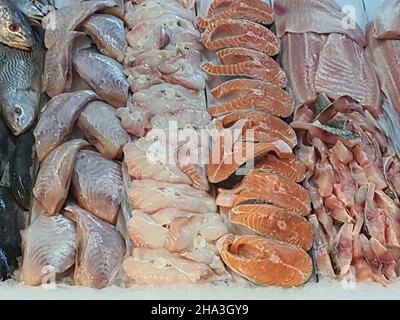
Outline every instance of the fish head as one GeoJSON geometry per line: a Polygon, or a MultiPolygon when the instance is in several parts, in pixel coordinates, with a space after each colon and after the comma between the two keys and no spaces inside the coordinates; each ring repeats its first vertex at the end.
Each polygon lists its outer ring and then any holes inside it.
{"type": "Polygon", "coordinates": [[[38,110],[39,98],[39,94],[34,91],[19,91],[13,95],[9,95],[4,101],[0,101],[2,105],[3,112],[3,116],[7,125],[14,135],[18,136],[28,130],[34,121],[36,117],[38,110]]]}
{"type": "Polygon", "coordinates": [[[0,42],[9,46],[15,48],[23,50],[29,50],[36,45],[37,41],[35,34],[26,17],[22,12],[18,9],[8,0],[2,0],[0,3],[0,42]]]}

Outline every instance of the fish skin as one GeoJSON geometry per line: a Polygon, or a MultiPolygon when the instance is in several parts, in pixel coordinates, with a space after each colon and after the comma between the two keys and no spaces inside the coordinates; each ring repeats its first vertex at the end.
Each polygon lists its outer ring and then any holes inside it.
{"type": "Polygon", "coordinates": [[[38,42],[37,38],[25,15],[18,7],[14,5],[12,1],[8,0],[0,0],[0,43],[4,44],[10,47],[18,49],[27,51],[32,49],[38,42]]]}
{"type": "Polygon", "coordinates": [[[121,268],[126,249],[124,239],[118,230],[113,226],[101,220],[84,210],[75,205],[70,205],[65,208],[65,215],[77,223],[77,246],[79,249],[76,256],[74,279],[75,286],[85,286],[100,289],[114,284],[117,274],[121,268]]]}
{"type": "Polygon", "coordinates": [[[70,91],[72,86],[72,51],[75,39],[86,34],[80,32],[72,31],[67,33],[63,39],[59,39],[53,46],[49,48],[46,54],[43,77],[43,92],[46,92],[49,97],[54,97],[62,93],[70,91]]]}
{"type": "Polygon", "coordinates": [[[34,153],[33,149],[34,145],[34,135],[29,131],[27,131],[18,138],[13,156],[14,160],[10,162],[10,185],[13,196],[24,209],[28,210],[30,206],[33,183],[32,171],[33,169],[33,157],[34,153]]]}
{"type": "Polygon", "coordinates": [[[78,117],[81,110],[86,106],[88,102],[93,101],[99,97],[92,91],[86,90],[70,93],[66,93],[56,96],[48,102],[46,108],[42,114],[34,131],[36,152],[40,161],[43,161],[48,155],[52,151],[66,140],[72,129],[75,121],[78,117]]]}
{"type": "Polygon", "coordinates": [[[115,225],[117,220],[121,205],[123,184],[122,177],[122,172],[120,164],[104,158],[99,153],[88,150],[83,150],[78,153],[73,171],[72,180],[72,190],[80,206],[97,217],[111,224],[115,225]]]}
{"type": "Polygon", "coordinates": [[[21,242],[20,231],[23,227],[20,222],[22,213],[20,208],[13,198],[9,189],[0,185],[0,281],[5,280],[11,276],[14,271],[18,266],[17,258],[21,255],[21,242]]]}
{"type": "Polygon", "coordinates": [[[13,146],[13,137],[11,133],[6,126],[1,118],[0,119],[0,180],[1,180],[6,164],[9,163],[10,158],[12,153],[11,147],[13,146]]]}
{"type": "Polygon", "coordinates": [[[81,78],[105,101],[116,108],[125,107],[128,100],[129,85],[123,72],[123,66],[113,59],[90,50],[84,50],[74,55],[73,62],[74,68],[81,78]]]}
{"type": "Polygon", "coordinates": [[[89,146],[89,143],[81,139],[75,139],[64,143],[52,151],[46,159],[41,164],[33,191],[33,193],[39,205],[45,214],[50,215],[57,214],[61,209],[67,197],[72,176],[75,161],[78,153],[81,148],[89,146]]]}
{"type": "Polygon", "coordinates": [[[110,159],[121,158],[123,151],[123,147],[131,140],[128,134],[122,126],[121,123],[115,114],[115,110],[112,106],[100,101],[94,101],[89,103],[82,112],[77,121],[77,126],[81,131],[87,140],[106,158],[110,159]]]}
{"type": "Polygon", "coordinates": [[[126,37],[127,31],[124,27],[124,22],[116,17],[106,14],[95,14],[87,19],[81,27],[82,31],[86,32],[92,39],[101,53],[115,59],[120,63],[124,62],[127,49],[127,44],[126,37]]]}
{"type": "Polygon", "coordinates": [[[14,135],[18,136],[30,128],[39,112],[41,99],[41,78],[43,69],[44,51],[42,44],[38,42],[32,50],[28,51],[24,51],[8,47],[0,44],[0,59],[2,63],[2,67],[0,70],[0,98],[2,109],[2,113],[6,123],[14,135]]]}
{"type": "Polygon", "coordinates": [[[23,259],[20,280],[25,284],[32,286],[38,286],[42,284],[43,279],[47,274],[47,272],[43,272],[44,268],[49,266],[53,267],[56,275],[62,274],[70,268],[75,263],[76,237],[76,228],[74,223],[63,215],[49,216],[40,213],[39,215],[27,229],[22,232],[22,243],[23,259]]]}

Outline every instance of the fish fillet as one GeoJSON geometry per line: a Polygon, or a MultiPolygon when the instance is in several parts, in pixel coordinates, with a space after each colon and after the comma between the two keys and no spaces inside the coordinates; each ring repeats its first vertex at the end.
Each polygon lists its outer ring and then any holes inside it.
{"type": "Polygon", "coordinates": [[[366,41],[365,36],[359,26],[351,17],[347,17],[340,7],[334,1],[328,0],[276,0],[274,3],[274,9],[276,17],[276,27],[278,37],[282,37],[286,32],[298,33],[315,32],[323,34],[328,33],[341,33],[356,42],[360,47],[366,47],[366,41]]]}
{"type": "Polygon", "coordinates": [[[87,103],[96,99],[97,95],[91,91],[79,91],[77,92],[60,94],[49,101],[44,112],[42,114],[34,131],[36,143],[36,152],[40,161],[43,161],[48,155],[52,151],[58,146],[64,142],[72,130],[75,121],[78,117],[81,110],[85,107],[87,103]]]}
{"type": "Polygon", "coordinates": [[[53,215],[59,212],[67,198],[75,161],[78,153],[81,148],[89,146],[89,143],[84,140],[78,139],[66,142],[53,150],[45,160],[41,164],[33,191],[33,193],[38,203],[47,215],[53,215]]]}
{"type": "Polygon", "coordinates": [[[21,274],[21,281],[27,285],[36,286],[46,283],[49,280],[55,280],[55,276],[62,274],[70,268],[75,262],[76,238],[76,228],[73,222],[61,215],[50,217],[40,214],[26,230],[22,231],[22,240],[23,258],[21,274]]]}
{"type": "Polygon", "coordinates": [[[122,187],[123,187],[121,166],[117,163],[104,158],[99,154],[92,151],[86,150],[80,152],[76,159],[72,179],[73,192],[80,206],[101,219],[111,224],[115,225],[118,217],[122,199],[122,187]]]}
{"type": "Polygon", "coordinates": [[[127,104],[129,87],[128,83],[123,72],[123,66],[113,59],[93,51],[85,50],[75,54],[73,60],[74,68],[81,78],[103,99],[111,105],[117,108],[119,107],[123,107],[127,104]]]}
{"type": "Polygon", "coordinates": [[[115,110],[112,106],[100,101],[89,102],[79,117],[77,122],[77,126],[81,131],[87,140],[106,158],[111,159],[120,158],[123,152],[123,148],[130,140],[129,136],[122,126],[120,121],[115,115],[115,110]]]}
{"type": "Polygon", "coordinates": [[[373,36],[378,39],[400,39],[400,0],[387,0],[382,2],[382,5],[378,9],[374,19],[374,29],[373,36]]]}
{"type": "Polygon", "coordinates": [[[77,224],[77,245],[78,249],[75,264],[74,283],[78,286],[84,286],[100,289],[114,284],[116,276],[120,269],[122,264],[125,252],[125,241],[117,229],[113,226],[97,218],[86,211],[74,205],[70,205],[65,208],[65,215],[77,224]]]}

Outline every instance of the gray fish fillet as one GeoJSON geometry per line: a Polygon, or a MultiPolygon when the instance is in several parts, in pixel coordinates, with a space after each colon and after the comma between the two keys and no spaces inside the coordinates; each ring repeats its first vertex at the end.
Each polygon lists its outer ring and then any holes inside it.
{"type": "Polygon", "coordinates": [[[0,43],[4,44],[10,47],[19,49],[24,50],[29,50],[34,47],[37,43],[37,39],[26,17],[18,7],[14,5],[13,1],[7,0],[0,0],[0,43]]]}
{"type": "Polygon", "coordinates": [[[121,165],[110,160],[104,158],[99,154],[95,152],[87,150],[82,150],[77,156],[73,172],[72,181],[72,189],[76,199],[81,207],[103,220],[115,226],[121,206],[123,185],[121,165]]]}
{"type": "Polygon", "coordinates": [[[41,95],[41,77],[43,69],[44,49],[39,42],[31,51],[24,51],[8,47],[0,44],[0,63],[2,66],[0,69],[0,104],[2,108],[2,113],[6,123],[14,135],[20,135],[31,127],[40,109],[41,95]]]}
{"type": "Polygon", "coordinates": [[[114,284],[116,276],[121,268],[125,252],[125,241],[117,229],[109,224],[99,219],[77,206],[67,206],[65,215],[77,223],[77,247],[79,248],[76,259],[74,279],[75,285],[92,287],[100,289],[114,284]]]}
{"type": "Polygon", "coordinates": [[[72,31],[67,33],[64,38],[60,39],[47,51],[45,60],[43,78],[43,92],[46,92],[49,97],[54,97],[59,94],[70,91],[72,86],[72,50],[75,38],[85,34],[84,33],[72,31]]]}
{"type": "Polygon", "coordinates": [[[122,156],[123,148],[130,140],[130,138],[128,134],[122,126],[121,123],[115,114],[115,110],[112,106],[100,101],[95,101],[88,104],[78,119],[77,123],[78,127],[89,142],[96,147],[97,150],[105,157],[109,159],[119,158],[122,156]]]}
{"type": "Polygon", "coordinates": [[[127,39],[126,41],[127,30],[125,29],[123,21],[111,15],[103,14],[95,14],[85,21],[81,28],[85,32],[92,38],[100,52],[107,56],[115,59],[121,63],[124,61],[127,49],[127,39]]]}
{"type": "Polygon", "coordinates": [[[50,215],[57,214],[61,209],[68,195],[68,193],[74,166],[77,155],[80,149],[89,145],[89,143],[81,139],[76,139],[64,143],[49,154],[49,155],[41,164],[37,177],[33,193],[39,205],[45,214],[50,215]]]}
{"type": "Polygon", "coordinates": [[[60,94],[49,101],[44,112],[41,116],[34,132],[36,144],[36,150],[39,160],[43,161],[49,153],[66,140],[67,136],[71,133],[74,123],[82,109],[86,106],[88,102],[92,101],[98,98],[96,94],[93,91],[86,90],[70,93],[60,94]]]}
{"type": "Polygon", "coordinates": [[[129,85],[123,72],[123,66],[113,59],[98,53],[88,50],[84,50],[74,55],[73,61],[74,68],[81,78],[90,85],[91,88],[104,100],[111,105],[117,108],[126,106],[128,98],[129,85]]]}
{"type": "Polygon", "coordinates": [[[22,241],[23,259],[21,275],[21,281],[26,284],[32,286],[37,286],[49,282],[47,280],[51,280],[55,281],[55,276],[64,273],[75,263],[76,236],[76,228],[74,223],[62,215],[58,215],[50,217],[41,213],[30,226],[22,232],[22,241]]]}

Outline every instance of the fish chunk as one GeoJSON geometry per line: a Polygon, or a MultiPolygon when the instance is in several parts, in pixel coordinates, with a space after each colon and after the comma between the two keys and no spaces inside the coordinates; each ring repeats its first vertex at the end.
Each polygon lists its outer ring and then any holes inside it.
{"type": "Polygon", "coordinates": [[[321,52],[315,79],[315,87],[317,92],[324,93],[329,97],[333,99],[337,99],[343,96],[349,96],[363,105],[373,114],[378,114],[380,106],[380,95],[379,84],[373,66],[362,47],[345,36],[338,34],[330,34],[321,52]]]}
{"type": "Polygon", "coordinates": [[[129,136],[122,126],[115,114],[115,110],[112,106],[100,101],[89,102],[77,120],[77,126],[81,131],[87,140],[106,158],[111,159],[120,158],[123,152],[123,148],[130,140],[129,136]]]}
{"type": "Polygon", "coordinates": [[[288,77],[288,83],[294,94],[298,105],[313,103],[317,97],[315,86],[315,77],[319,59],[321,52],[326,40],[326,36],[317,34],[315,33],[308,32],[304,33],[286,33],[282,39],[282,65],[288,77]]]}
{"type": "Polygon", "coordinates": [[[127,31],[124,27],[124,22],[116,17],[106,14],[94,14],[84,22],[80,28],[92,38],[100,52],[105,55],[117,60],[118,62],[123,63],[124,62],[127,49],[127,44],[126,37],[127,31]]]}
{"type": "Polygon", "coordinates": [[[350,271],[350,266],[352,261],[353,255],[353,231],[354,225],[350,223],[345,223],[347,224],[343,224],[333,242],[333,255],[334,260],[333,262],[341,277],[346,276],[350,271]]]}
{"type": "Polygon", "coordinates": [[[279,87],[285,87],[287,84],[287,77],[285,73],[276,61],[264,53],[244,48],[228,48],[217,52],[217,55],[222,65],[216,65],[209,62],[203,65],[202,64],[202,69],[209,74],[213,75],[236,76],[244,76],[264,81],[279,87]]]}
{"type": "Polygon", "coordinates": [[[378,39],[400,39],[400,1],[396,0],[387,0],[382,2],[382,5],[378,9],[374,19],[374,37],[378,39]]]}
{"type": "Polygon", "coordinates": [[[250,201],[264,201],[288,210],[299,215],[306,216],[310,213],[311,209],[310,196],[306,189],[299,185],[288,179],[273,173],[261,172],[253,172],[248,175],[234,188],[230,190],[220,189],[218,191],[216,202],[220,207],[231,208],[239,204],[243,204],[244,202],[251,203],[250,201]]]}
{"type": "Polygon", "coordinates": [[[75,264],[74,283],[78,286],[85,286],[100,289],[114,284],[116,276],[121,267],[125,253],[125,242],[119,231],[113,226],[97,218],[86,211],[74,205],[70,205],[65,208],[65,215],[77,224],[77,245],[78,249],[75,264]]]}
{"type": "Polygon", "coordinates": [[[262,0],[251,0],[246,2],[235,0],[213,0],[206,11],[205,17],[198,17],[197,22],[198,26],[204,29],[211,24],[222,19],[245,19],[265,25],[269,25],[273,23],[275,18],[273,8],[262,0]]]}
{"type": "Polygon", "coordinates": [[[135,106],[128,102],[128,106],[124,108],[120,108],[115,111],[115,115],[119,118],[124,129],[129,133],[138,137],[144,137],[148,131],[152,129],[152,122],[151,124],[152,117],[152,113],[145,109],[144,108],[135,106]]]}
{"type": "Polygon", "coordinates": [[[208,49],[212,50],[221,49],[229,47],[241,47],[262,52],[270,56],[273,56],[279,53],[279,40],[274,33],[273,33],[267,28],[254,22],[246,20],[223,19],[217,21],[206,28],[201,38],[204,46],[208,49]]]}
{"type": "Polygon", "coordinates": [[[73,31],[83,22],[94,13],[99,10],[115,6],[115,4],[109,1],[106,0],[102,1],[91,1],[73,4],[69,5],[53,11],[46,15],[42,21],[42,27],[46,30],[44,42],[48,49],[52,47],[57,41],[64,38],[69,31],[73,31]]]}
{"type": "Polygon", "coordinates": [[[311,224],[304,218],[298,215],[291,213],[284,209],[271,205],[265,205],[252,204],[250,205],[239,205],[233,208],[230,212],[229,219],[231,223],[244,226],[262,236],[269,237],[298,246],[307,251],[311,248],[313,238],[311,224]]]}
{"type": "Polygon", "coordinates": [[[22,232],[22,245],[23,255],[21,275],[21,281],[26,284],[32,286],[38,286],[45,283],[52,278],[65,272],[75,263],[76,237],[76,228],[74,223],[70,220],[62,215],[58,215],[50,217],[43,214],[40,214],[29,227],[22,232]]]}
{"type": "Polygon", "coordinates": [[[66,142],[53,150],[45,160],[41,164],[33,191],[33,193],[39,205],[43,210],[45,214],[52,215],[57,214],[62,207],[68,195],[69,188],[73,171],[75,161],[78,153],[81,148],[89,146],[89,143],[81,139],[77,139],[66,142]]]}
{"type": "Polygon", "coordinates": [[[286,0],[276,0],[274,3],[274,9],[276,17],[276,27],[278,37],[282,37],[286,32],[301,33],[309,32],[326,33],[339,33],[345,35],[350,39],[356,42],[360,47],[366,47],[366,39],[361,29],[358,25],[351,17],[347,17],[340,7],[334,1],[328,0],[300,0],[296,1],[286,0]]]}
{"type": "Polygon", "coordinates": [[[60,39],[47,51],[45,61],[45,66],[44,66],[42,90],[50,97],[54,97],[62,93],[71,91],[72,85],[72,50],[75,39],[85,34],[84,33],[72,31],[66,34],[64,38],[60,39]]]}
{"type": "Polygon", "coordinates": [[[90,87],[103,99],[111,105],[117,108],[126,106],[128,98],[129,85],[123,73],[123,66],[121,65],[113,59],[95,52],[93,51],[85,50],[75,54],[73,60],[74,68],[82,79],[89,84],[90,87]]]}
{"type": "Polygon", "coordinates": [[[34,131],[34,133],[36,144],[36,152],[40,161],[43,161],[48,155],[52,151],[64,142],[72,130],[74,122],[78,117],[81,110],[86,106],[88,102],[92,101],[98,98],[94,92],[85,90],[71,93],[65,93],[57,96],[50,100],[47,105],[45,110],[42,114],[34,131]]]}
{"type": "Polygon", "coordinates": [[[129,257],[124,261],[123,266],[124,270],[129,277],[139,284],[163,285],[195,283],[213,277],[214,273],[208,265],[196,262],[186,259],[175,253],[170,253],[165,249],[157,249],[135,248],[131,257],[129,257]]]}
{"type": "Polygon", "coordinates": [[[312,263],[311,259],[305,251],[296,246],[270,239],[258,236],[242,236],[236,237],[231,234],[220,239],[217,244],[219,252],[223,260],[228,266],[233,271],[250,281],[260,285],[272,285],[286,287],[293,287],[302,285],[309,279],[312,273],[312,263]]]}
{"type": "Polygon", "coordinates": [[[386,222],[386,217],[385,210],[377,208],[374,201],[375,189],[375,185],[369,182],[365,205],[365,225],[370,235],[375,238],[384,245],[386,245],[386,239],[385,235],[386,227],[385,220],[386,222]]]}
{"type": "Polygon", "coordinates": [[[117,163],[104,158],[98,153],[87,150],[80,151],[76,159],[72,177],[72,189],[76,199],[81,207],[93,214],[97,217],[111,224],[115,225],[120,209],[122,198],[122,190],[123,186],[121,166],[117,163]]]}
{"type": "Polygon", "coordinates": [[[131,204],[135,209],[140,209],[147,213],[153,213],[164,208],[174,208],[195,213],[217,212],[217,208],[213,197],[204,191],[199,190],[188,185],[180,184],[174,184],[149,180],[134,180],[128,192],[128,197],[131,204]]]}
{"type": "Polygon", "coordinates": [[[225,82],[212,90],[211,93],[215,98],[219,99],[222,103],[209,106],[209,111],[212,116],[217,116],[226,113],[242,109],[250,109],[265,112],[276,116],[287,117],[293,114],[295,102],[293,97],[284,90],[273,85],[259,80],[245,79],[234,79],[225,82]]]}

